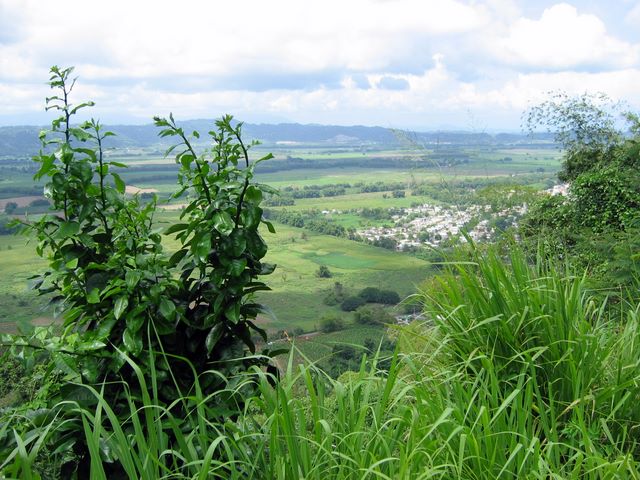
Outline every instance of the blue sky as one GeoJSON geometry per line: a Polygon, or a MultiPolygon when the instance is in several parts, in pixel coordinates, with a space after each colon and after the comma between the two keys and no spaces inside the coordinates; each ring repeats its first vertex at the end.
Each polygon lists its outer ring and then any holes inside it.
{"type": "Polygon", "coordinates": [[[91,114],[109,123],[150,123],[152,115],[173,113],[178,118],[212,118],[227,112],[249,122],[286,122],[375,125],[415,129],[518,130],[523,109],[544,99],[548,92],[560,90],[570,93],[604,92],[640,111],[640,0],[527,1],[517,0],[237,0],[233,2],[205,1],[59,1],[0,0],[0,124],[47,124],[50,116],[44,112],[44,98],[49,92],[46,82],[49,65],[75,66],[79,80],[75,99],[97,101],[91,114]]]}

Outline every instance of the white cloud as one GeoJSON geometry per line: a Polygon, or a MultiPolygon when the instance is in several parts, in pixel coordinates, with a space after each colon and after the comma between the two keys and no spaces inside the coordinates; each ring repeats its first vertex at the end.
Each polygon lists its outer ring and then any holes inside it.
{"type": "MultiPolygon", "coordinates": [[[[522,109],[549,90],[565,89],[577,93],[600,90],[640,105],[636,87],[639,83],[639,46],[617,37],[621,30],[564,2],[537,12],[536,19],[524,17],[522,0],[272,0],[238,0],[234,3],[160,0],[116,1],[101,4],[78,0],[41,1],[31,0],[0,0],[0,121],[7,124],[9,116],[43,111],[49,65],[75,65],[79,81],[76,98],[97,100],[94,116],[116,119],[124,115],[148,122],[153,115],[174,112],[179,119],[212,117],[228,111],[242,118],[264,115],[305,122],[382,124],[395,126],[439,123],[441,119],[466,118],[470,109],[489,118],[517,118],[522,109]]],[[[640,16],[640,3],[626,16],[627,23],[640,16]]]]}
{"type": "Polygon", "coordinates": [[[27,40],[17,45],[18,55],[37,56],[37,63],[95,63],[102,70],[99,75],[144,77],[165,75],[169,72],[202,75],[218,75],[247,70],[317,71],[332,68],[371,70],[383,68],[409,47],[415,35],[444,35],[470,31],[484,24],[487,19],[482,9],[456,0],[362,0],[309,2],[296,0],[265,1],[259,0],[240,0],[233,2],[176,2],[164,0],[154,2],[113,0],[98,8],[95,3],[78,0],[47,2],[28,0],[24,2],[8,1],[8,9],[21,9],[27,40]]]}
{"type": "Polygon", "coordinates": [[[572,69],[580,67],[589,67],[602,66],[622,68],[638,64],[639,47],[618,39],[608,34],[605,25],[597,16],[590,14],[580,14],[574,6],[562,2],[544,10],[539,20],[520,18],[512,24],[506,37],[498,39],[493,43],[494,54],[503,60],[512,64],[547,69],[572,69]]]}

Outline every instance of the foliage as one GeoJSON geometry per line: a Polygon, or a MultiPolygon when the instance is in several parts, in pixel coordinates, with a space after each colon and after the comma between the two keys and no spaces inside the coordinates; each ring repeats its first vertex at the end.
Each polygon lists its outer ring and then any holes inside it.
{"type": "MultiPolygon", "coordinates": [[[[251,300],[252,293],[270,289],[257,277],[272,273],[276,265],[261,262],[268,249],[257,230],[263,221],[260,204],[267,187],[252,182],[255,165],[272,157],[267,155],[252,163],[249,159],[249,145],[245,145],[241,136],[242,124],[232,125],[232,116],[226,116],[216,122],[216,131],[210,132],[213,142],[212,158],[196,154],[188,137],[170,115],[169,119],[155,117],[155,124],[161,128],[160,137],[175,136],[180,141],[169,150],[179,149],[176,160],[181,166],[179,178],[181,188],[174,196],[181,196],[187,189],[194,195],[180,215],[183,223],[174,224],[166,230],[166,234],[175,233],[182,246],[169,258],[169,266],[178,270],[180,289],[172,300],[159,302],[166,307],[166,317],[179,319],[181,328],[172,330],[170,339],[164,347],[168,352],[185,357],[194,365],[197,372],[203,372],[212,365],[217,365],[216,370],[244,370],[257,361],[260,365],[264,359],[249,359],[236,364],[231,359],[242,357],[243,345],[252,353],[257,352],[251,333],[256,332],[266,341],[265,332],[252,321],[261,310],[261,306],[251,300]]],[[[205,391],[218,384],[217,375],[211,375],[210,384],[202,383],[205,391]]],[[[194,381],[185,370],[186,386],[194,381]]],[[[273,231],[272,225],[266,221],[266,226],[273,231]]],[[[193,132],[192,137],[199,138],[198,132],[193,132]]]]}
{"type": "Polygon", "coordinates": [[[580,226],[587,227],[596,232],[611,230],[623,231],[632,227],[634,219],[640,215],[640,174],[635,170],[621,170],[615,164],[601,169],[588,171],[578,176],[571,185],[572,202],[575,206],[575,218],[580,226]]]}
{"type": "Polygon", "coordinates": [[[344,301],[346,297],[346,294],[343,285],[339,282],[335,282],[333,288],[327,293],[323,299],[323,303],[330,306],[338,305],[344,301]]]}
{"type": "Polygon", "coordinates": [[[327,266],[325,265],[320,265],[317,271],[316,272],[316,276],[320,278],[330,278],[333,276],[331,272],[327,266]]]}
{"type": "Polygon", "coordinates": [[[400,297],[398,293],[392,290],[382,290],[375,287],[366,287],[359,292],[358,296],[364,299],[368,303],[380,303],[390,305],[394,305],[400,303],[400,297]]]}
{"type": "Polygon", "coordinates": [[[616,128],[614,113],[619,112],[621,106],[613,103],[607,96],[601,93],[597,94],[586,93],[573,97],[563,92],[557,92],[551,94],[549,99],[526,111],[525,122],[531,133],[541,126],[545,126],[549,131],[553,131],[557,142],[561,144],[565,150],[565,158],[562,171],[558,174],[561,181],[572,181],[580,174],[590,169],[596,164],[605,161],[622,139],[621,132],[616,128]]]}
{"type": "Polygon", "coordinates": [[[570,194],[567,198],[559,197],[543,198],[533,203],[521,223],[520,233],[533,252],[541,246],[551,253],[582,268],[591,268],[591,282],[598,288],[618,290],[622,288],[631,292],[638,289],[634,285],[638,278],[635,274],[618,275],[612,272],[624,263],[627,271],[636,269],[633,257],[638,253],[628,249],[628,240],[637,234],[640,215],[640,178],[638,174],[640,143],[636,115],[626,114],[630,136],[625,136],[615,129],[614,119],[604,97],[585,95],[573,98],[560,94],[528,113],[530,126],[542,123],[558,129],[558,139],[565,147],[564,167],[559,176],[562,180],[570,180],[570,194]]]}
{"type": "MultiPolygon", "coordinates": [[[[586,294],[583,276],[571,276],[549,264],[528,265],[522,252],[512,248],[505,266],[502,251],[476,252],[472,262],[449,264],[433,290],[419,294],[437,325],[395,326],[400,352],[392,356],[386,370],[379,367],[385,356],[375,352],[369,362],[355,346],[335,345],[334,353],[340,364],[358,368],[334,379],[313,365],[294,366],[293,353],[279,382],[266,372],[256,371],[260,393],[246,399],[240,417],[213,421],[208,402],[197,382],[192,396],[174,400],[190,404],[184,416],[176,416],[173,409],[160,406],[144,372],[132,364],[142,396],[127,396],[128,407],[135,429],[126,430],[99,388],[89,390],[98,401],[93,411],[83,410],[83,424],[92,459],[87,478],[108,478],[115,464],[131,478],[152,479],[166,478],[285,479],[421,478],[518,479],[566,478],[592,480],[607,478],[638,478],[638,425],[640,410],[638,403],[640,310],[630,305],[622,322],[608,317],[605,309],[586,294]],[[177,438],[178,449],[166,442],[171,435],[177,438]]],[[[30,461],[49,433],[41,429],[32,437],[22,437],[0,468],[10,477],[25,478],[33,471],[30,461]]],[[[239,388],[253,380],[246,376],[238,382],[226,378],[230,389],[239,388]]]]}
{"type": "Polygon", "coordinates": [[[318,212],[308,212],[304,215],[299,212],[290,212],[284,209],[279,211],[269,210],[265,211],[265,218],[288,225],[300,228],[305,228],[318,233],[339,237],[343,237],[347,236],[347,231],[343,226],[339,225],[332,221],[325,218],[318,212]]]}
{"type": "Polygon", "coordinates": [[[391,324],[395,323],[394,317],[385,310],[385,309],[378,305],[364,305],[357,308],[354,313],[354,319],[356,323],[363,324],[391,324]]]}
{"type": "Polygon", "coordinates": [[[344,329],[345,325],[344,320],[336,315],[331,315],[329,314],[322,317],[319,322],[319,329],[324,333],[328,333],[344,329]]]}
{"type": "MultiPolygon", "coordinates": [[[[57,93],[47,99],[47,109],[59,112],[50,131],[41,132],[43,150],[35,159],[41,166],[35,178],[46,178],[45,193],[52,203],[51,212],[32,222],[23,222],[24,229],[36,237],[38,254],[49,259],[49,270],[35,280],[40,294],[52,293],[62,315],[62,335],[37,332],[29,337],[5,339],[14,355],[24,359],[30,369],[37,362],[45,361],[47,375],[59,376],[62,387],[45,398],[47,408],[61,400],[94,401],[79,384],[112,383],[102,394],[117,415],[128,415],[126,394],[139,395],[128,387],[137,385],[132,361],[146,372],[154,371],[153,389],[159,401],[168,404],[191,391],[198,374],[199,386],[207,396],[225,387],[223,374],[243,372],[255,365],[266,366],[268,356],[258,356],[252,335],[253,331],[266,339],[265,332],[252,322],[262,307],[251,300],[254,292],[269,290],[257,277],[271,273],[276,266],[261,262],[268,249],[257,231],[263,220],[260,202],[267,188],[252,182],[255,163],[269,159],[269,154],[252,164],[241,136],[241,124],[233,124],[231,116],[222,117],[210,133],[214,145],[210,153],[196,154],[189,138],[173,119],[155,118],[161,137],[178,137],[176,161],[180,166],[178,197],[188,190],[192,196],[181,215],[182,222],[168,228],[166,234],[176,233],[181,246],[170,258],[164,254],[159,231],[152,226],[156,200],[143,204],[138,197],[127,198],[124,183],[116,169],[125,165],[104,159],[103,143],[112,133],[103,131],[99,122],[93,120],[74,127],[73,115],[93,103],[70,104],[70,95],[75,84],[71,69],[51,68],[50,86],[57,93]]],[[[82,430],[76,413],[65,408],[58,434],[76,438],[82,430]]],[[[215,395],[219,415],[232,413],[237,400],[215,395]]]]}
{"type": "Polygon", "coordinates": [[[364,299],[358,296],[349,296],[340,304],[340,308],[344,311],[348,312],[351,311],[355,311],[359,307],[365,304],[366,302],[364,299]]]}

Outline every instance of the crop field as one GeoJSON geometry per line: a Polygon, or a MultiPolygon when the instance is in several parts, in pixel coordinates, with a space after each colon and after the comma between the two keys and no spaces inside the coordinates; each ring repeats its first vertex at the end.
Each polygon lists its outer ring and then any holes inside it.
{"type": "MultiPolygon", "coordinates": [[[[284,225],[276,225],[277,234],[263,233],[269,248],[267,261],[278,264],[276,271],[265,279],[273,291],[260,294],[259,301],[267,305],[271,313],[259,319],[270,330],[301,328],[308,332],[317,330],[319,319],[326,313],[345,315],[338,308],[325,305],[322,299],[337,281],[353,294],[367,286],[395,289],[402,296],[410,295],[430,273],[430,266],[422,260],[400,253],[284,225]],[[332,278],[318,278],[315,273],[321,265],[327,266],[332,274],[332,278]]],[[[466,179],[480,179],[503,176],[507,181],[521,174],[537,175],[541,180],[538,186],[544,186],[543,177],[547,178],[559,168],[559,153],[551,148],[463,148],[458,152],[471,160],[467,163],[448,165],[434,161],[434,168],[373,168],[355,167],[309,168],[257,173],[257,180],[277,188],[340,184],[371,184],[379,181],[406,184],[405,197],[395,198],[388,192],[360,193],[360,187],[347,188],[343,196],[295,199],[295,205],[270,208],[297,211],[321,210],[348,212],[337,215],[328,214],[324,217],[346,228],[382,225],[389,221],[362,217],[356,211],[365,208],[406,208],[418,203],[439,203],[432,198],[422,195],[412,196],[409,186],[423,183],[435,185],[466,179]]],[[[27,289],[27,277],[44,269],[45,261],[35,256],[35,244],[25,245],[25,237],[0,236],[0,306],[0,330],[11,330],[13,325],[35,318],[49,317],[53,314],[42,307],[47,302],[27,289]]],[[[176,188],[176,173],[172,167],[174,160],[153,151],[129,149],[129,153],[109,152],[109,159],[127,163],[132,168],[121,171],[122,176],[131,187],[153,191],[159,195],[161,208],[176,188]]],[[[276,161],[292,157],[313,161],[349,159],[420,158],[438,153],[428,149],[416,150],[329,149],[325,146],[305,145],[294,148],[275,148],[276,161]]],[[[0,206],[15,200],[19,207],[15,214],[38,213],[28,204],[42,196],[42,185],[32,182],[33,169],[5,167],[0,162],[0,206]]],[[[165,228],[179,218],[177,210],[166,210],[156,213],[158,228],[165,228]]],[[[177,246],[173,238],[165,238],[164,242],[169,252],[177,246]]],[[[263,145],[252,152],[255,159],[269,150],[263,145]]]]}

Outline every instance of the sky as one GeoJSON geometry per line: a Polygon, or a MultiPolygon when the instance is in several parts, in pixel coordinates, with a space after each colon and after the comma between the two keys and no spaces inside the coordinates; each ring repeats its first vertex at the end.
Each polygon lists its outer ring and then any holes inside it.
{"type": "Polygon", "coordinates": [[[242,121],[257,123],[291,122],[348,125],[370,125],[421,130],[456,129],[475,131],[519,131],[523,111],[547,98],[552,90],[576,94],[600,91],[640,112],[640,0],[571,0],[564,2],[541,0],[251,0],[218,1],[174,0],[58,0],[54,1],[0,0],[0,125],[48,124],[52,115],[44,111],[44,98],[52,93],[46,83],[50,66],[74,66],[78,82],[73,94],[75,101],[95,100],[91,115],[107,123],[150,123],[153,116],[173,114],[178,119],[214,118],[229,112],[242,121]]]}

